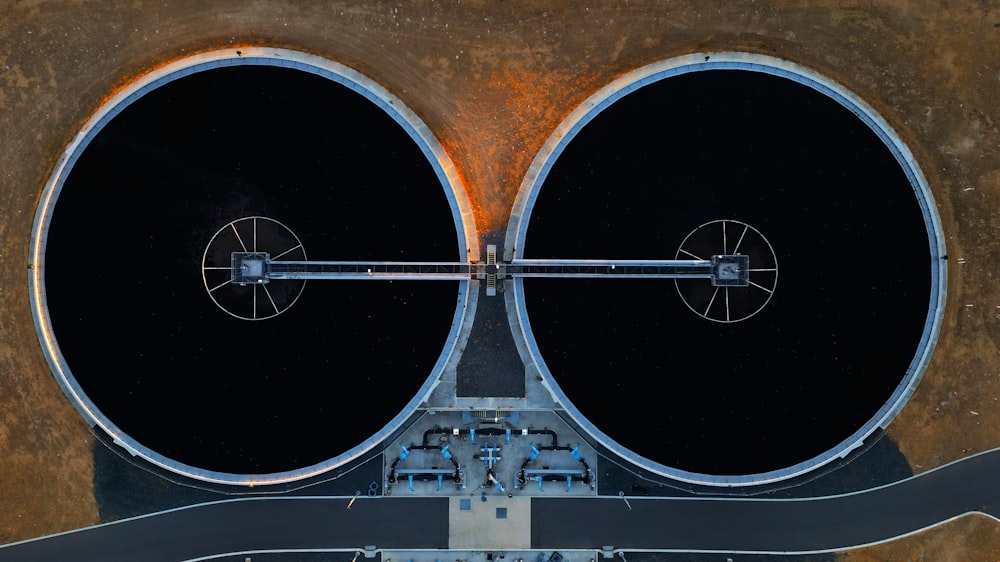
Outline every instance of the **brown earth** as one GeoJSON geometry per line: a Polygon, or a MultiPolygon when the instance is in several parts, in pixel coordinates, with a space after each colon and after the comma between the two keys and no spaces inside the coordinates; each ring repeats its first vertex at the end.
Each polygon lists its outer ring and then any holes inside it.
{"type": "Polygon", "coordinates": [[[857,550],[845,554],[841,557],[848,562],[883,562],[906,561],[948,562],[995,561],[1000,560],[1000,527],[994,519],[981,515],[972,514],[947,522],[942,525],[913,536],[899,539],[888,543],[857,550]]]}
{"type": "MultiPolygon", "coordinates": [[[[1000,114],[1000,7],[995,1],[749,2],[703,1],[591,3],[499,1],[413,2],[255,1],[234,8],[229,2],[116,0],[6,1],[0,9],[0,383],[0,544],[96,523],[90,450],[94,440],[49,373],[33,329],[26,287],[30,225],[41,190],[57,158],[84,121],[118,86],[158,65],[199,51],[244,45],[268,45],[314,52],[355,68],[393,91],[424,119],[446,147],[463,176],[480,232],[502,229],[525,170],[546,137],[576,104],[623,72],[672,56],[699,51],[740,50],[782,57],[817,70],[861,95],[899,132],[921,164],[939,206],[950,255],[948,302],[938,347],[924,380],[889,432],[917,473],[1000,444],[1000,292],[991,275],[1000,255],[1000,216],[993,212],[1000,200],[1000,114]]],[[[995,522],[968,517],[927,533],[847,556],[858,560],[905,559],[922,548],[929,552],[945,543],[957,559],[980,559],[1000,546],[995,522]]]]}

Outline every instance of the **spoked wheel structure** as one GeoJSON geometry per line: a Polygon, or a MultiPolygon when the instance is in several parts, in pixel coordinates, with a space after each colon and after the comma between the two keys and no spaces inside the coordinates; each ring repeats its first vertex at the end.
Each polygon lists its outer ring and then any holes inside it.
{"type": "Polygon", "coordinates": [[[737,220],[723,219],[708,222],[696,228],[684,238],[676,254],[676,259],[707,259],[713,255],[741,254],[749,256],[748,285],[744,287],[711,285],[692,279],[674,279],[677,291],[687,307],[696,314],[708,320],[724,323],[732,323],[745,320],[755,315],[767,305],[776,290],[778,277],[778,268],[776,255],[770,243],[756,228],[737,220]]]}
{"type": "Polygon", "coordinates": [[[201,267],[204,284],[209,296],[216,305],[232,316],[247,320],[262,320],[274,317],[289,309],[298,299],[304,289],[306,279],[277,280],[269,283],[233,283],[233,253],[269,253],[271,261],[306,261],[306,253],[300,240],[287,226],[273,219],[261,216],[252,216],[238,219],[227,224],[217,231],[206,247],[201,267]]]}

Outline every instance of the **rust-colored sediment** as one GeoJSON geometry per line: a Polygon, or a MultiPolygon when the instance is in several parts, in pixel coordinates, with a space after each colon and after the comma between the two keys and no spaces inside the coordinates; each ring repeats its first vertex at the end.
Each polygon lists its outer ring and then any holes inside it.
{"type": "Polygon", "coordinates": [[[596,73],[585,77],[533,67],[522,62],[525,53],[510,52],[484,70],[475,92],[457,102],[458,114],[471,117],[456,121],[452,130],[443,140],[446,149],[452,154],[463,174],[476,217],[477,227],[482,233],[506,229],[511,207],[523,176],[531,162],[552,131],[565,116],[591,92],[591,86],[602,82],[596,73]]]}

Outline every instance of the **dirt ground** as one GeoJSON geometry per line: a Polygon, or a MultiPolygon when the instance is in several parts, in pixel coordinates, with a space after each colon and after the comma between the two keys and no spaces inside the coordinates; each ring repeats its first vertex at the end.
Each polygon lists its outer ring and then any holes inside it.
{"type": "MultiPolygon", "coordinates": [[[[27,287],[28,247],[32,221],[41,190],[59,155],[87,118],[115,88],[158,65],[198,51],[245,45],[269,45],[313,52],[351,66],[392,90],[426,121],[455,160],[473,204],[480,233],[503,229],[522,176],[545,138],[576,104],[622,73],[671,56],[698,51],[740,50],[781,57],[811,67],[858,93],[897,129],[921,164],[939,206],[950,255],[947,310],[938,346],[922,384],[889,431],[917,473],[1000,443],[1000,288],[991,275],[1000,255],[1000,159],[1000,3],[991,0],[850,2],[829,0],[769,2],[689,1],[591,3],[465,0],[450,2],[355,2],[270,0],[238,3],[195,0],[0,0],[0,361],[0,544],[98,522],[92,487],[91,434],[54,382],[39,348],[31,319],[27,287]]],[[[932,531],[886,545],[845,555],[850,560],[907,560],[921,552],[943,554],[929,559],[997,559],[1000,539],[995,521],[968,517],[932,531]]]]}
{"type": "Polygon", "coordinates": [[[1000,527],[994,519],[980,515],[967,515],[911,537],[902,538],[885,544],[858,550],[843,554],[841,558],[847,562],[870,562],[909,561],[948,562],[990,561],[1000,560],[1000,527]]]}

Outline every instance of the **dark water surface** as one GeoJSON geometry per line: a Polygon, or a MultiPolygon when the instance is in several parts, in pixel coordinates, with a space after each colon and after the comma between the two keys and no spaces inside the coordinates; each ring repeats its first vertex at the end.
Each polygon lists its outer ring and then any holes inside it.
{"type": "Polygon", "coordinates": [[[927,317],[931,275],[928,236],[914,192],[897,162],[876,135],[842,106],[813,90],[783,78],[744,71],[709,71],[683,75],[651,84],[619,100],[589,123],[568,145],[545,180],[530,219],[524,251],[528,258],[672,259],[685,236],[704,222],[734,218],[758,228],[776,250],[779,273],[774,297],[758,315],[737,324],[723,324],[700,318],[685,306],[671,280],[525,280],[525,292],[532,329],[555,380],[588,419],[629,449],[668,466],[706,474],[753,474],[791,466],[826,451],[862,427],[890,397],[912,361],[927,317]]]}
{"type": "Polygon", "coordinates": [[[204,289],[199,266],[209,238],[227,222],[249,215],[265,215],[286,224],[302,241],[311,260],[459,260],[454,222],[439,180],[416,144],[388,115],[363,97],[336,83],[297,70],[247,66],[201,72],[158,88],[129,107],[101,132],[76,164],[55,207],[46,252],[46,288],[55,334],[73,374],[103,413],[142,444],[176,460],[200,468],[237,473],[266,473],[300,468],[335,456],[358,444],[390,421],[417,392],[440,354],[456,309],[456,282],[390,282],[310,281],[297,304],[277,318],[254,322],[233,318],[215,306],[204,289]]]}

